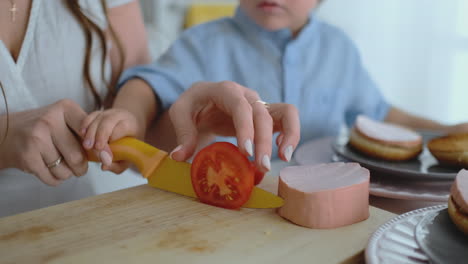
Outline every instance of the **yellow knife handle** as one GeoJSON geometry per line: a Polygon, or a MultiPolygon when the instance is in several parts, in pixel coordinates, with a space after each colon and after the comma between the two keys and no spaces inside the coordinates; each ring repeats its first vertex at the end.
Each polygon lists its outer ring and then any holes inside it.
{"type": "MultiPolygon", "coordinates": [[[[126,137],[115,141],[109,144],[113,155],[113,161],[128,161],[134,164],[139,170],[142,175],[147,179],[151,174],[158,166],[161,162],[168,154],[165,152],[137,139],[130,137],[126,137]]],[[[99,162],[100,160],[93,151],[87,151],[88,160],[93,161],[99,162]]]]}

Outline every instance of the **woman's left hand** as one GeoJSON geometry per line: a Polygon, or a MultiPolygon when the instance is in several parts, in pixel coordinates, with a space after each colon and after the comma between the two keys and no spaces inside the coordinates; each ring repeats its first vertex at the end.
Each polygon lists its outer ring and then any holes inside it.
{"type": "Polygon", "coordinates": [[[299,115],[296,107],[290,104],[278,103],[265,105],[256,92],[234,82],[227,81],[218,83],[208,82],[196,83],[179,97],[169,110],[169,114],[175,129],[179,145],[171,154],[172,158],[179,161],[189,158],[195,151],[199,136],[205,134],[212,134],[222,136],[236,136],[239,148],[245,155],[254,155],[253,146],[255,146],[255,161],[257,168],[264,172],[271,169],[270,159],[272,150],[272,137],[274,132],[280,133],[277,139],[279,157],[285,161],[289,161],[299,141],[300,133],[299,115]]]}

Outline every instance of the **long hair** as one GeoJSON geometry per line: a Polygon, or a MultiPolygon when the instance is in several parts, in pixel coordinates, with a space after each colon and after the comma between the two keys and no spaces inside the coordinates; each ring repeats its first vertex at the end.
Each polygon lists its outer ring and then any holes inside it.
{"type": "MultiPolygon", "coordinates": [[[[106,83],[107,89],[107,95],[103,98],[101,98],[97,91],[96,86],[91,77],[91,66],[90,64],[92,56],[93,35],[97,36],[102,50],[101,61],[101,77],[104,82],[105,80],[105,61],[109,51],[106,44],[106,36],[102,29],[84,14],[77,0],[67,0],[66,2],[69,9],[81,26],[84,31],[85,37],[86,50],[83,65],[83,77],[93,96],[96,109],[101,109],[99,108],[110,106],[116,94],[114,87],[116,83],[111,81],[106,83]]],[[[108,28],[110,35],[118,50],[120,62],[118,67],[117,76],[119,76],[123,70],[125,59],[122,44],[109,22],[107,10],[108,10],[107,5],[105,0],[100,0],[100,3],[104,11],[105,17],[108,22],[108,28]]]]}
{"type": "Polygon", "coordinates": [[[9,112],[8,103],[6,98],[6,94],[3,86],[1,80],[0,82],[0,88],[4,98],[4,100],[6,111],[6,128],[1,141],[0,142],[0,147],[3,144],[6,139],[9,129],[9,112]]]}

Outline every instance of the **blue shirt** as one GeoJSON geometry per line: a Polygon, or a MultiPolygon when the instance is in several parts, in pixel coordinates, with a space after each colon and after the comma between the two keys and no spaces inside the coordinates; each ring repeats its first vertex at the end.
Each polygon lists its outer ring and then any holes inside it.
{"type": "Polygon", "coordinates": [[[352,125],[357,115],[362,114],[381,121],[386,115],[390,107],[363,66],[357,49],[350,39],[339,29],[318,20],[311,14],[309,21],[295,39],[290,30],[268,31],[258,25],[245,14],[242,10],[238,9],[234,17],[221,19],[193,27],[185,31],[157,61],[149,65],[135,67],[124,72],[119,84],[136,77],[143,79],[151,85],[161,100],[163,109],[167,109],[179,96],[194,83],[200,81],[233,81],[257,91],[263,100],[270,103],[283,102],[295,105],[299,109],[301,125],[301,143],[319,137],[337,135],[342,124],[352,125]]]}

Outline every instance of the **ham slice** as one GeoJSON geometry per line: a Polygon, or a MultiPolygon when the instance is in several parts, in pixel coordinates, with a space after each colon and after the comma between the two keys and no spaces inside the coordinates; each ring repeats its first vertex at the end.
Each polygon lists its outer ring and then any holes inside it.
{"type": "Polygon", "coordinates": [[[359,115],[356,120],[355,126],[358,131],[365,136],[378,142],[404,147],[414,147],[420,145],[422,142],[422,137],[417,133],[409,129],[393,124],[375,121],[363,115],[359,115]]]}
{"type": "Polygon", "coordinates": [[[278,211],[279,215],[298,225],[310,228],[323,229],[335,228],[352,224],[365,220],[369,217],[369,185],[370,175],[368,170],[362,167],[357,163],[347,163],[338,162],[325,164],[298,166],[293,166],[282,169],[280,173],[278,191],[278,195],[284,199],[285,203],[278,211]]]}
{"type": "Polygon", "coordinates": [[[452,184],[451,190],[451,194],[452,198],[459,207],[460,211],[465,214],[468,214],[468,170],[462,169],[457,175],[453,185],[452,184]]]}

